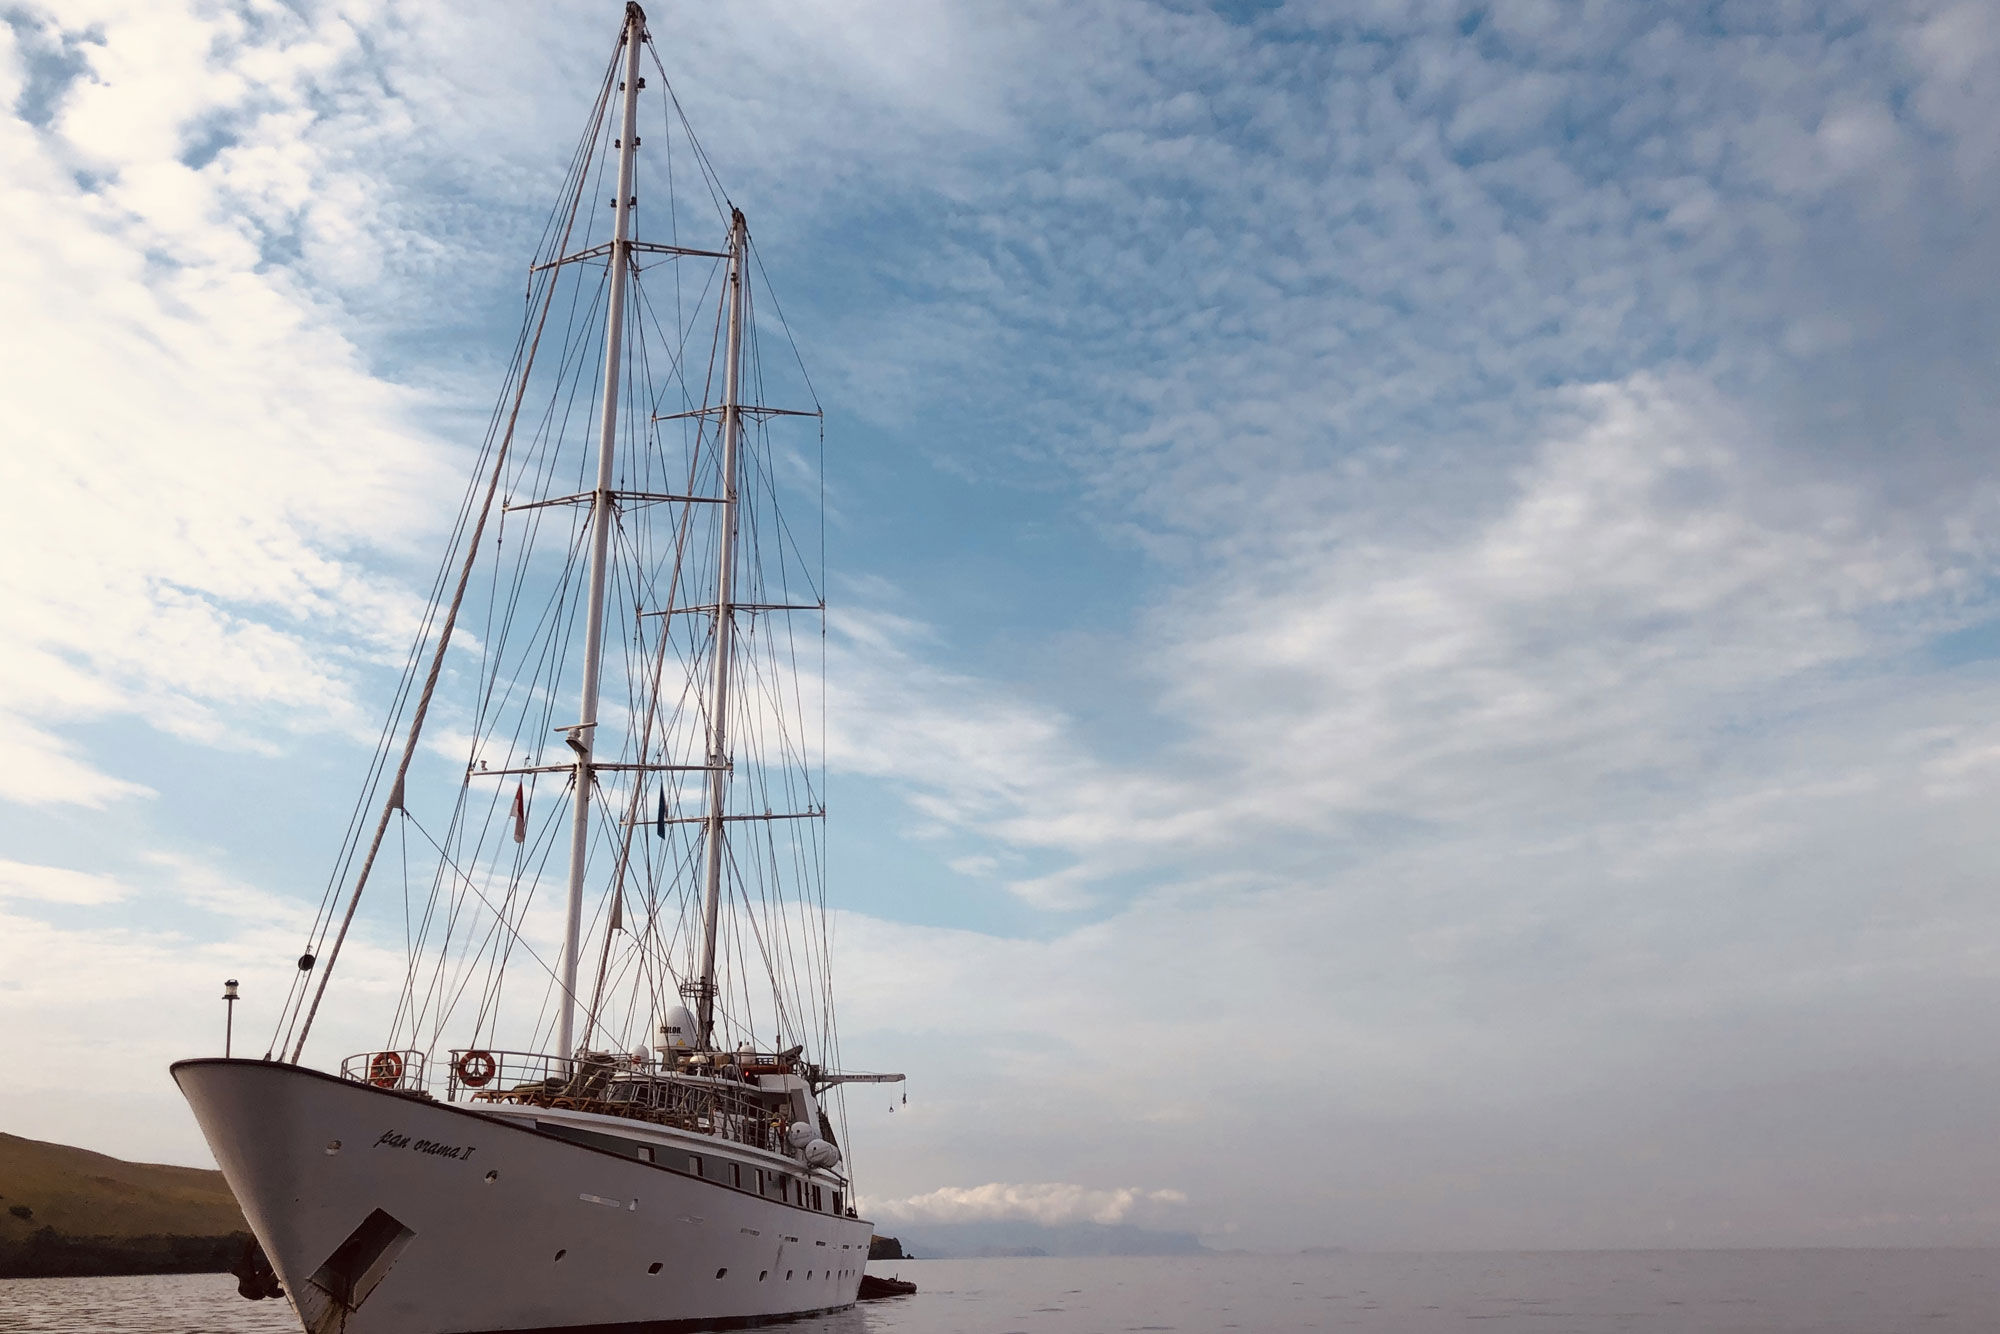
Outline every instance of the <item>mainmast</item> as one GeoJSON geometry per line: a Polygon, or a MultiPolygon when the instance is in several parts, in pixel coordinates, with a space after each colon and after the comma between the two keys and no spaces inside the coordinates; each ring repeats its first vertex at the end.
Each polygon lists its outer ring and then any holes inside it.
{"type": "Polygon", "coordinates": [[[729,251],[729,312],[724,387],[721,484],[722,520],[713,629],[713,673],[709,695],[709,789],[705,825],[704,909],[700,980],[694,986],[700,1049],[712,1049],[716,968],[726,801],[730,774],[728,704],[734,624],[733,583],[738,524],[738,446],[740,430],[740,370],[744,316],[747,225],[741,210],[732,209],[729,251]]]}
{"type": "Polygon", "coordinates": [[[637,200],[634,183],[640,52],[644,37],[644,14],[637,3],[629,3],[623,37],[624,71],[617,193],[614,199],[614,233],[609,256],[610,284],[596,484],[591,503],[591,545],[583,674],[579,721],[564,731],[575,758],[566,923],[561,964],[557,1055],[566,1058],[573,1056],[575,993],[582,920],[583,887],[590,830],[590,810],[594,789],[593,747],[599,704],[609,537],[612,520],[614,470],[627,283],[631,264],[631,223],[637,200]]]}

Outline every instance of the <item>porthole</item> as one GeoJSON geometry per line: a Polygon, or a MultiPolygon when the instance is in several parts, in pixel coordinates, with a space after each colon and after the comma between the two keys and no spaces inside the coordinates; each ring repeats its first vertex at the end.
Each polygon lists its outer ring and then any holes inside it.
{"type": "Polygon", "coordinates": [[[758,1278],[759,1282],[764,1282],[768,1275],[768,1271],[760,1271],[758,1278]]]}
{"type": "Polygon", "coordinates": [[[490,1170],[485,1173],[484,1181],[489,1184],[496,1182],[499,1178],[499,1174],[497,1170],[490,1170]]]}
{"type": "Polygon", "coordinates": [[[786,1274],[786,1280],[789,1281],[793,1278],[794,1271],[788,1270],[786,1274]]]}
{"type": "Polygon", "coordinates": [[[727,1267],[717,1269],[715,1276],[717,1280],[724,1278],[728,1272],[727,1267]]]}
{"type": "Polygon", "coordinates": [[[328,1142],[324,1151],[327,1156],[332,1156],[337,1154],[342,1148],[342,1141],[337,1138],[328,1142]]]}
{"type": "Polygon", "coordinates": [[[650,1275],[655,1275],[659,1273],[663,1266],[662,1262],[656,1262],[651,1264],[646,1272],[650,1275]]]}
{"type": "Polygon", "coordinates": [[[554,1257],[554,1261],[558,1263],[563,1260],[567,1253],[566,1248],[557,1250],[554,1257]]]}

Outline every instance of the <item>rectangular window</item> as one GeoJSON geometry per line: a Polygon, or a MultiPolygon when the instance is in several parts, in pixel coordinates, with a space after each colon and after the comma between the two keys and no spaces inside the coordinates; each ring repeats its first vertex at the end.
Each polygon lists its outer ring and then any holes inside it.
{"type": "Polygon", "coordinates": [[[687,1169],[690,1174],[698,1177],[703,1175],[703,1162],[699,1155],[689,1154],[687,1162],[687,1169]]]}
{"type": "Polygon", "coordinates": [[[743,1187],[742,1172],[742,1167],[740,1163],[731,1162],[730,1167],[731,1184],[739,1190],[743,1187]]]}
{"type": "Polygon", "coordinates": [[[757,1193],[761,1194],[765,1193],[765,1174],[763,1169],[754,1169],[755,1186],[757,1193]]]}
{"type": "Polygon", "coordinates": [[[651,1146],[640,1145],[636,1147],[636,1156],[640,1159],[650,1163],[656,1160],[654,1150],[651,1146]]]}
{"type": "Polygon", "coordinates": [[[815,1184],[812,1188],[812,1208],[816,1211],[824,1211],[823,1188],[815,1184]]]}
{"type": "Polygon", "coordinates": [[[837,1189],[833,1191],[833,1211],[836,1215],[843,1213],[843,1203],[842,1192],[837,1189]]]}

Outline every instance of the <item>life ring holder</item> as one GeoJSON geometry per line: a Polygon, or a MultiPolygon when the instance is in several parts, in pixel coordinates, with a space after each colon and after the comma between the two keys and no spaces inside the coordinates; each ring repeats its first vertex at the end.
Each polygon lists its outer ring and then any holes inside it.
{"type": "Polygon", "coordinates": [[[401,1055],[391,1050],[374,1053],[369,1062],[368,1069],[368,1083],[372,1086],[384,1089],[394,1088],[400,1083],[405,1067],[401,1055]]]}
{"type": "Polygon", "coordinates": [[[497,1062],[490,1052],[483,1050],[470,1050],[461,1054],[455,1064],[455,1071],[460,1082],[466,1086],[475,1089],[482,1088],[490,1082],[497,1072],[497,1062]]]}

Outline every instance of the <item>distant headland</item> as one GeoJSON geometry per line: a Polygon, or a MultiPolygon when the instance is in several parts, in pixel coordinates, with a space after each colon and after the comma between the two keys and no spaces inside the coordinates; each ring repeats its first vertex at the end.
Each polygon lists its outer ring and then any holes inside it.
{"type": "Polygon", "coordinates": [[[0,1133],[0,1278],[215,1272],[230,1271],[250,1238],[237,1204],[218,1171],[129,1162],[77,1148],[0,1133]]]}
{"type": "MultiPolygon", "coordinates": [[[[884,1258],[992,1258],[1037,1257],[1186,1256],[1213,1254],[1194,1234],[1151,1230],[1123,1224],[1082,1223],[1047,1225],[1025,1220],[995,1220],[941,1224],[912,1224],[901,1231],[900,1256],[884,1258]]],[[[877,1238],[895,1245],[895,1238],[877,1238]]]]}

